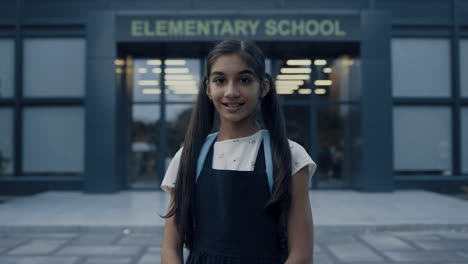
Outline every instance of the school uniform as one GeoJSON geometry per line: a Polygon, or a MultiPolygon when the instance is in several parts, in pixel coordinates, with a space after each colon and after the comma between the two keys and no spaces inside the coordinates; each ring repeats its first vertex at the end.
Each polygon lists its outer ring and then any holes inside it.
{"type": "MultiPolygon", "coordinates": [[[[188,264],[255,263],[275,264],[284,263],[287,257],[287,248],[281,247],[280,236],[278,226],[278,219],[265,211],[264,207],[270,196],[270,186],[267,178],[264,147],[261,130],[251,136],[212,143],[200,171],[196,182],[195,203],[195,230],[194,245],[187,260],[188,264]]],[[[312,176],[316,168],[316,164],[299,144],[289,140],[292,156],[292,175],[305,166],[309,166],[309,175],[312,176]]],[[[166,192],[174,187],[180,159],[181,149],[174,157],[167,171],[161,186],[166,192]]]]}

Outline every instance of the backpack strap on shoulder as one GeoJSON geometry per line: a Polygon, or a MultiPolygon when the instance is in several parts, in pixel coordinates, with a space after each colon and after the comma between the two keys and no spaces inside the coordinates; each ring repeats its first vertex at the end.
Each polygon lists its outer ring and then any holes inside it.
{"type": "Polygon", "coordinates": [[[262,130],[262,135],[264,142],[263,147],[264,145],[264,151],[266,170],[267,176],[270,192],[271,194],[272,190],[274,181],[273,180],[273,171],[272,158],[270,140],[270,136],[268,131],[266,130],[262,130]]]}
{"type": "Polygon", "coordinates": [[[218,134],[218,132],[214,132],[216,133],[209,134],[206,139],[201,149],[200,154],[197,161],[197,166],[196,181],[194,182],[197,182],[205,161],[210,148],[212,144],[216,138],[218,134]]]}

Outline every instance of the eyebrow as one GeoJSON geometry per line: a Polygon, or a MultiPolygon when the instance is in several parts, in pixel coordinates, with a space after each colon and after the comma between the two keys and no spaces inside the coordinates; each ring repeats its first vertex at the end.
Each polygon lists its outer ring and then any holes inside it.
{"type": "MultiPolygon", "coordinates": [[[[249,70],[243,70],[238,73],[239,74],[250,74],[254,75],[253,71],[249,70]]],[[[225,73],[224,72],[216,71],[214,72],[213,72],[209,75],[225,75],[225,73]]]]}

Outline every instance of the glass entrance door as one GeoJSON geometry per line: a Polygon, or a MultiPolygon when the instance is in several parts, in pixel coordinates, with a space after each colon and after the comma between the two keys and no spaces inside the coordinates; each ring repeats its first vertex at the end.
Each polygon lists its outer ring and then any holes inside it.
{"type": "Polygon", "coordinates": [[[130,188],[145,189],[158,189],[163,179],[165,171],[175,153],[182,145],[193,105],[195,101],[200,77],[200,59],[172,58],[163,59],[157,58],[134,58],[131,67],[132,71],[130,84],[132,88],[132,99],[131,142],[130,173],[127,181],[130,188]]]}
{"type": "Polygon", "coordinates": [[[327,58],[309,58],[274,60],[272,69],[278,93],[282,99],[288,133],[288,137],[302,145],[316,162],[318,166],[311,183],[311,188],[326,189],[334,189],[349,188],[353,186],[354,180],[359,172],[360,156],[360,111],[359,107],[360,89],[360,64],[359,59],[342,56],[327,58]]]}

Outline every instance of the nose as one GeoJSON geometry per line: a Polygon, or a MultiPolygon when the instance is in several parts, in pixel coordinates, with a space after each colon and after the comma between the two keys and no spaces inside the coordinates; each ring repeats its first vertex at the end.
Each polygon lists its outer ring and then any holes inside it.
{"type": "Polygon", "coordinates": [[[226,85],[226,88],[224,96],[228,98],[235,98],[241,95],[240,94],[239,88],[235,82],[234,81],[230,81],[228,85],[226,85]]]}

